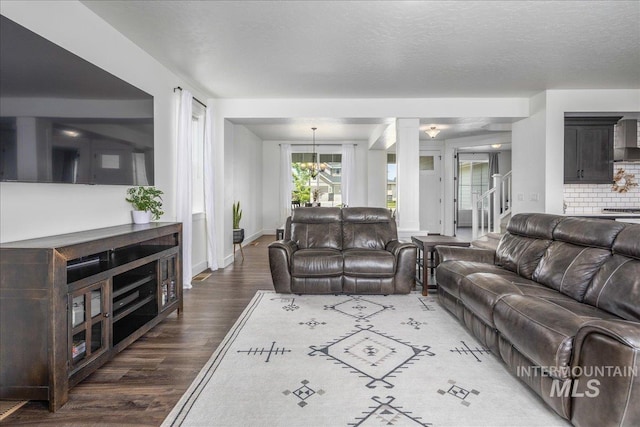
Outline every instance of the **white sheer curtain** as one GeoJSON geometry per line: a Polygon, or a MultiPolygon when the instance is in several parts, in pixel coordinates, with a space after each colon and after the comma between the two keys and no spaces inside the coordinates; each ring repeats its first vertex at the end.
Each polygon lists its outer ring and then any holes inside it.
{"type": "Polygon", "coordinates": [[[350,206],[355,192],[355,146],[352,144],[343,144],[342,149],[342,173],[341,182],[342,202],[343,206],[350,206]]]}
{"type": "Polygon", "coordinates": [[[192,140],[191,136],[192,128],[192,95],[189,91],[182,89],[180,96],[177,114],[177,139],[176,143],[177,151],[177,163],[176,174],[177,178],[176,187],[176,206],[177,220],[182,223],[183,231],[182,249],[183,275],[183,288],[188,289],[192,288],[191,282],[192,270],[192,157],[192,140]]]}
{"type": "Polygon", "coordinates": [[[207,250],[207,259],[209,268],[214,271],[218,269],[216,242],[215,223],[215,214],[214,210],[215,202],[215,176],[213,152],[213,139],[214,129],[212,107],[207,107],[205,115],[204,150],[204,181],[205,203],[207,250]]]}
{"type": "Polygon", "coordinates": [[[280,187],[281,191],[280,196],[280,223],[284,224],[287,218],[291,213],[291,204],[292,182],[291,167],[292,169],[291,160],[291,144],[280,144],[280,164],[281,168],[280,173],[280,187]]]}

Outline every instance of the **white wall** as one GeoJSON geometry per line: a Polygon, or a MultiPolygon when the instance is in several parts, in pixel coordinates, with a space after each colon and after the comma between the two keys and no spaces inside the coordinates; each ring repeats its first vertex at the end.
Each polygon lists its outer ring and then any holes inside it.
{"type": "Polygon", "coordinates": [[[512,165],[513,173],[512,178],[513,206],[512,210],[513,214],[524,212],[544,212],[545,178],[546,169],[545,162],[545,138],[546,116],[546,93],[541,93],[531,98],[530,116],[526,119],[514,123],[512,127],[512,165]],[[531,200],[537,198],[538,200],[531,200]]]}
{"type": "MultiPolygon", "coordinates": [[[[120,78],[154,96],[155,172],[155,185],[165,192],[164,200],[165,214],[162,221],[175,221],[175,148],[173,142],[175,127],[173,88],[179,86],[189,89],[200,99],[206,98],[191,86],[154,59],[79,2],[62,2],[40,1],[16,2],[3,0],[0,4],[0,12],[7,17],[120,78]]],[[[131,223],[130,206],[125,199],[126,186],[17,183],[0,183],[0,240],[4,242],[84,230],[127,223],[131,223]]],[[[194,265],[204,258],[204,254],[194,252],[194,265]]]]}
{"type": "Polygon", "coordinates": [[[263,194],[262,217],[263,215],[263,230],[265,234],[275,234],[275,230],[283,226],[280,220],[280,201],[279,197],[280,177],[280,141],[263,141],[263,176],[261,189],[263,194]]]}
{"type": "MultiPolygon", "coordinates": [[[[245,229],[245,244],[262,235],[263,227],[263,178],[263,147],[262,140],[242,125],[232,125],[234,129],[233,148],[234,152],[233,159],[233,191],[234,201],[239,201],[244,212],[239,226],[245,229]]],[[[231,204],[227,209],[232,210],[231,204]]]]}

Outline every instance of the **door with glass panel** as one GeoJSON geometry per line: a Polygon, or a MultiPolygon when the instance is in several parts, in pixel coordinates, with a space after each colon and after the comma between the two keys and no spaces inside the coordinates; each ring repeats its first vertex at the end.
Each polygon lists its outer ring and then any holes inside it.
{"type": "Polygon", "coordinates": [[[443,190],[441,176],[441,151],[420,151],[419,173],[420,191],[420,230],[426,230],[431,234],[442,234],[442,229],[441,217],[442,215],[442,192],[443,190]]]}

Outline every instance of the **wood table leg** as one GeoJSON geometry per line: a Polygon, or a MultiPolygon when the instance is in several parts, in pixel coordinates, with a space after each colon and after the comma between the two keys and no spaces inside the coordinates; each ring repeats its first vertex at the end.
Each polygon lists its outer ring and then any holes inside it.
{"type": "MultiPolygon", "coordinates": [[[[429,264],[427,260],[427,248],[424,248],[423,250],[422,281],[422,295],[427,297],[428,293],[428,266],[429,264]]],[[[429,255],[430,257],[430,253],[429,251],[429,255]]]]}

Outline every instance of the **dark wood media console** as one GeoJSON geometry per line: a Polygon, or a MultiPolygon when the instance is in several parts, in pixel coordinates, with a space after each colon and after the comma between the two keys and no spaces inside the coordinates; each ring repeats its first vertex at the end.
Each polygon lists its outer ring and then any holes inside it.
{"type": "Polygon", "coordinates": [[[153,223],[142,225],[131,224],[49,237],[0,244],[0,399],[47,400],[51,411],[58,410],[68,399],[68,390],[176,310],[182,312],[182,225],[178,223],[153,223]]]}

